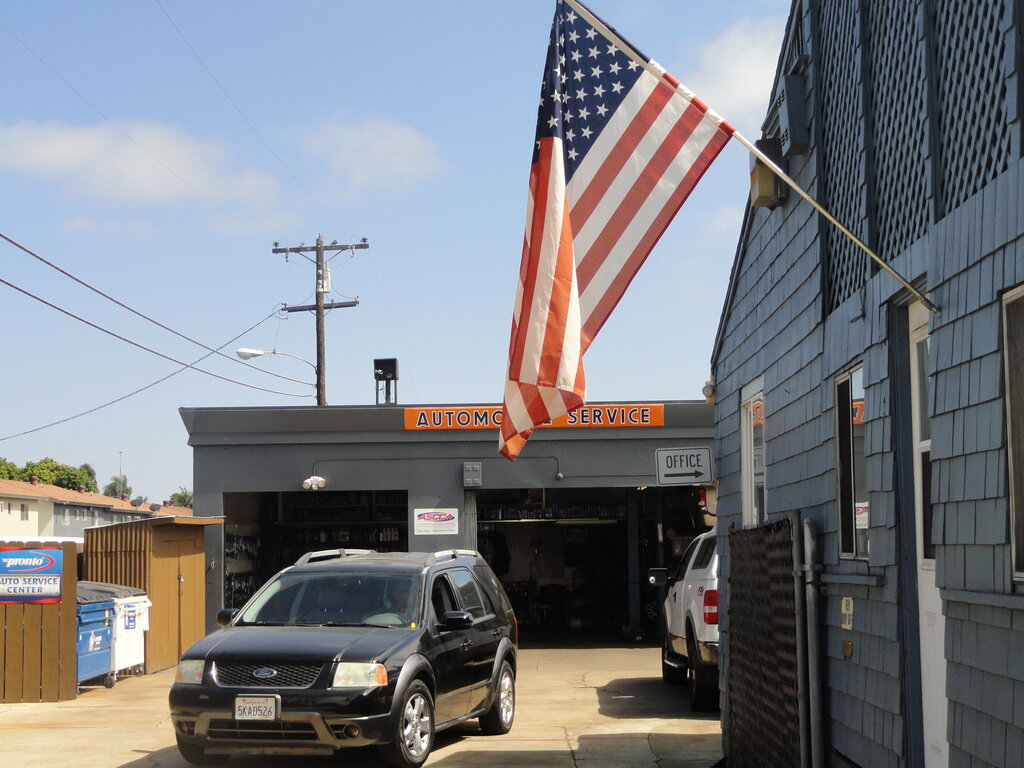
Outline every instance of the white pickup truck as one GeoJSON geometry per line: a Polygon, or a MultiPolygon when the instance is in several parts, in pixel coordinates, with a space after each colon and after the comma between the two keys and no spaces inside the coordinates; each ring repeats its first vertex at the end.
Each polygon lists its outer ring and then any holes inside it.
{"type": "Polygon", "coordinates": [[[718,558],[715,533],[713,529],[696,537],[687,548],[671,575],[666,568],[650,568],[649,579],[654,586],[666,585],[668,589],[662,610],[661,627],[663,633],[662,656],[662,677],[666,683],[677,684],[687,680],[694,711],[713,711],[719,704],[718,674],[719,652],[718,607],[718,558]]]}

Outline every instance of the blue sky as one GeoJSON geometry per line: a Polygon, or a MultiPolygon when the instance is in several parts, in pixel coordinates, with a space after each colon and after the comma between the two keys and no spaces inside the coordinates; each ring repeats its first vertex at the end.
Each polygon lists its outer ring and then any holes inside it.
{"type": "MultiPolygon", "coordinates": [[[[554,4],[548,0],[505,2],[308,2],[136,0],[129,2],[0,2],[0,232],[123,303],[215,349],[269,317],[223,350],[257,346],[316,360],[313,316],[274,314],[277,307],[313,301],[313,267],[302,258],[272,255],[272,246],[369,239],[369,250],[342,252],[332,261],[332,301],[359,297],[359,307],[332,311],[327,318],[327,398],[332,406],[374,403],[373,358],[398,357],[400,404],[500,402],[524,222],[526,190],[542,68],[554,4]]],[[[313,405],[312,369],[280,355],[242,364],[214,356],[200,365],[218,375],[300,397],[265,392],[187,370],[91,415],[15,437],[129,394],[175,372],[181,366],[89,327],[2,284],[5,319],[0,455],[19,464],[49,456],[68,464],[92,463],[102,485],[122,468],[135,492],[157,502],[192,483],[192,457],[178,407],[313,405]]],[[[735,142],[723,152],[665,234],[585,358],[590,401],[696,399],[705,380],[748,189],[749,155],[735,142]]],[[[714,4],[689,0],[592,0],[590,8],[752,139],[759,135],[789,4],[786,0],[736,0],[714,4]]],[[[2,241],[0,278],[167,357],[191,362],[208,352],[144,321],[2,241]]]]}

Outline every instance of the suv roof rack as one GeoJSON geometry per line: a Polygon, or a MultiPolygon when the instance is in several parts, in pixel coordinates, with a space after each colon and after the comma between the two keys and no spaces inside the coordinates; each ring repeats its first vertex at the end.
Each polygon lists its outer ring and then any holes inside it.
{"type": "Polygon", "coordinates": [[[447,550],[441,550],[434,553],[434,558],[435,562],[448,559],[455,559],[462,556],[471,556],[480,557],[479,552],[475,550],[463,549],[449,549],[447,550]]]}
{"type": "Polygon", "coordinates": [[[366,549],[344,549],[339,548],[333,549],[314,551],[308,552],[299,557],[294,565],[300,565],[331,560],[338,559],[353,555],[372,554],[376,553],[376,550],[366,549]]]}

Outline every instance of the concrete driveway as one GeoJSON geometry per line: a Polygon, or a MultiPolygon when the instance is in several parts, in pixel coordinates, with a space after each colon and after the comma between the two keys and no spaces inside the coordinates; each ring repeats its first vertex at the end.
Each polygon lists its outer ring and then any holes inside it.
{"type": "MultiPolygon", "coordinates": [[[[525,649],[520,652],[516,723],[506,736],[483,736],[472,722],[439,734],[434,751],[426,764],[432,768],[549,768],[708,768],[721,758],[721,734],[717,716],[692,713],[684,690],[661,683],[659,649],[648,647],[525,649]]],[[[68,764],[81,768],[181,768],[187,765],[176,750],[165,697],[174,673],[171,669],[147,677],[121,679],[113,689],[85,688],[75,701],[40,704],[0,704],[0,765],[68,764]]],[[[273,768],[338,766],[337,758],[235,758],[228,765],[273,768]]],[[[353,768],[376,768],[380,763],[373,749],[346,752],[344,764],[353,768]]]]}

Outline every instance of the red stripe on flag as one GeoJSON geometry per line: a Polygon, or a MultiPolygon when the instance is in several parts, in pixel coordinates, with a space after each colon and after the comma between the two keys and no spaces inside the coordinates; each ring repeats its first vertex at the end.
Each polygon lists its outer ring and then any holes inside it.
{"type": "Polygon", "coordinates": [[[572,207],[571,215],[575,231],[581,229],[604,197],[608,189],[620,171],[632,157],[636,148],[659,116],[674,91],[660,83],[649,95],[605,159],[591,181],[572,207]]]}
{"type": "Polygon", "coordinates": [[[717,130],[657,216],[624,265],[585,321],[581,332],[584,350],[588,347],[601,328],[664,231],[730,137],[729,133],[717,130]]]}
{"type": "Polygon", "coordinates": [[[569,317],[569,310],[574,284],[573,275],[575,268],[573,252],[572,233],[567,203],[563,203],[562,224],[557,247],[554,272],[538,375],[537,384],[544,386],[556,386],[558,377],[569,317]]]}
{"type": "Polygon", "coordinates": [[[533,298],[536,292],[538,267],[540,262],[540,250],[543,246],[543,234],[545,221],[547,214],[550,169],[553,151],[551,139],[541,140],[538,162],[531,168],[530,185],[534,201],[532,219],[528,224],[530,231],[530,238],[524,238],[524,248],[521,265],[521,279],[523,287],[518,325],[513,331],[510,347],[509,379],[516,380],[520,379],[533,306],[533,298]]]}
{"type": "Polygon", "coordinates": [[[641,208],[648,199],[667,169],[673,164],[680,150],[700,123],[705,114],[691,103],[686,109],[649,160],[643,171],[634,182],[587,253],[582,256],[577,271],[580,294],[584,292],[641,208]]]}

